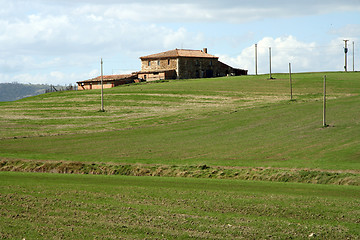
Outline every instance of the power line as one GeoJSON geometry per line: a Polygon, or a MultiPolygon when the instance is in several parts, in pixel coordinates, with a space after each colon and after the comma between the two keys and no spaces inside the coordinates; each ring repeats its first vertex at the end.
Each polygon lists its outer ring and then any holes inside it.
{"type": "MultiPolygon", "coordinates": [[[[342,46],[341,44],[338,44],[334,45],[323,45],[313,46],[309,46],[299,47],[301,46],[295,47],[281,47],[277,46],[273,47],[272,45],[272,49],[287,50],[295,50],[300,49],[298,50],[309,49],[328,48],[338,48],[342,46]]],[[[268,46],[263,46],[263,47],[258,44],[258,49],[268,49],[268,46]]]]}
{"type": "MultiPolygon", "coordinates": [[[[340,49],[342,46],[342,44],[333,44],[329,45],[324,45],[312,46],[308,46],[300,47],[302,46],[292,47],[287,47],[271,46],[272,49],[277,51],[296,50],[318,49],[340,49]]],[[[259,50],[264,50],[263,53],[264,53],[268,50],[269,46],[270,45],[265,46],[265,45],[262,46],[258,44],[254,44],[257,46],[255,46],[256,54],[260,53],[259,52],[259,50]]],[[[231,54],[226,56],[232,57],[236,57],[240,55],[241,55],[242,52],[234,52],[231,54]]],[[[248,49],[247,47],[246,49],[248,49]]]]}

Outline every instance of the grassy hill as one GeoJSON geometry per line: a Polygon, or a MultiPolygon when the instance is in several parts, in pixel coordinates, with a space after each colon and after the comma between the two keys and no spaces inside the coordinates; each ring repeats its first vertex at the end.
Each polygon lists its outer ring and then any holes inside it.
{"type": "Polygon", "coordinates": [[[360,134],[360,73],[304,73],[294,75],[294,101],[290,101],[288,76],[278,73],[272,81],[265,76],[247,76],[211,79],[179,80],[166,82],[125,86],[105,90],[105,112],[100,112],[100,91],[58,92],[0,104],[0,239],[85,239],[89,238],[124,239],[359,239],[360,134]],[[328,80],[328,128],[322,128],[322,81],[325,74],[328,80]],[[106,176],[115,174],[136,176],[106,176]],[[80,173],[76,174],[59,174],[55,173],[80,173]]]}
{"type": "Polygon", "coordinates": [[[105,113],[100,112],[100,91],[66,92],[46,94],[14,102],[0,103],[0,123],[2,127],[0,131],[0,157],[10,159],[55,160],[64,161],[190,165],[204,164],[220,166],[301,168],[343,170],[360,170],[360,164],[360,112],[358,111],[360,104],[360,73],[304,73],[293,75],[293,89],[295,101],[290,101],[288,76],[284,74],[274,75],[276,79],[268,81],[267,76],[247,76],[212,79],[180,80],[161,83],[132,85],[105,90],[105,113]],[[328,107],[328,128],[322,128],[322,84],[324,75],[327,75],[328,107]]]}

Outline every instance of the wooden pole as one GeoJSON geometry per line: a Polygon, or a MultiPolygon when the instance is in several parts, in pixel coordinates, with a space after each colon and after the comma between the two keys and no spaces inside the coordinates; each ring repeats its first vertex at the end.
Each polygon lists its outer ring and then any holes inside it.
{"type": "Polygon", "coordinates": [[[270,73],[270,77],[269,75],[270,79],[272,79],[271,66],[271,47],[269,47],[269,61],[270,73]]]}
{"type": "Polygon", "coordinates": [[[323,85],[323,92],[324,90],[323,96],[324,94],[323,99],[323,127],[327,127],[326,120],[326,75],[324,76],[323,85]]]}
{"type": "Polygon", "coordinates": [[[257,44],[255,44],[255,74],[258,75],[258,69],[257,54],[257,44]]]}
{"type": "Polygon", "coordinates": [[[342,40],[345,42],[345,46],[344,50],[345,54],[345,66],[344,67],[346,73],[347,71],[347,52],[348,54],[347,42],[350,40],[342,40]]]}
{"type": "Polygon", "coordinates": [[[354,45],[354,41],[352,42],[353,48],[353,73],[355,70],[355,52],[354,45]]]}
{"type": "Polygon", "coordinates": [[[102,112],[106,111],[104,109],[104,104],[103,99],[104,101],[103,96],[103,61],[101,57],[101,110],[102,112]]]}
{"type": "Polygon", "coordinates": [[[291,63],[289,63],[289,73],[290,87],[290,94],[291,100],[290,98],[291,102],[293,99],[292,84],[291,68],[291,63]]]}

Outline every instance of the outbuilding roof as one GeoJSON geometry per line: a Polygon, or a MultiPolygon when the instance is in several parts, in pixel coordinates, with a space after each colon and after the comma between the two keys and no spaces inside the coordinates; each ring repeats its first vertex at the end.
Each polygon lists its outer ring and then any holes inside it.
{"type": "MultiPolygon", "coordinates": [[[[103,81],[108,81],[121,80],[134,78],[138,75],[134,74],[123,74],[121,75],[104,75],[103,77],[103,81]]],[[[79,83],[93,82],[97,82],[101,81],[101,76],[98,76],[98,77],[87,80],[76,82],[79,83]]]]}
{"type": "Polygon", "coordinates": [[[169,58],[185,57],[204,58],[208,58],[217,59],[219,58],[215,56],[207,53],[206,51],[200,50],[196,50],[178,49],[168,51],[159,53],[146,56],[140,57],[141,60],[169,58]]]}

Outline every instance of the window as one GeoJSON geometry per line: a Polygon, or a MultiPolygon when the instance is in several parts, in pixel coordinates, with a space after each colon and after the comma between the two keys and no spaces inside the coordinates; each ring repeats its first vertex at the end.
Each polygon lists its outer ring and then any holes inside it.
{"type": "Polygon", "coordinates": [[[148,61],[148,66],[151,66],[151,61],[148,61]]]}
{"type": "Polygon", "coordinates": [[[168,59],[168,65],[170,65],[170,59],[168,59]]]}
{"type": "Polygon", "coordinates": [[[157,60],[157,65],[160,66],[160,60],[157,60]]]}
{"type": "Polygon", "coordinates": [[[213,66],[213,63],[211,59],[210,62],[210,66],[213,66]]]}
{"type": "Polygon", "coordinates": [[[199,66],[199,60],[196,60],[195,63],[196,66],[199,66]]]}

